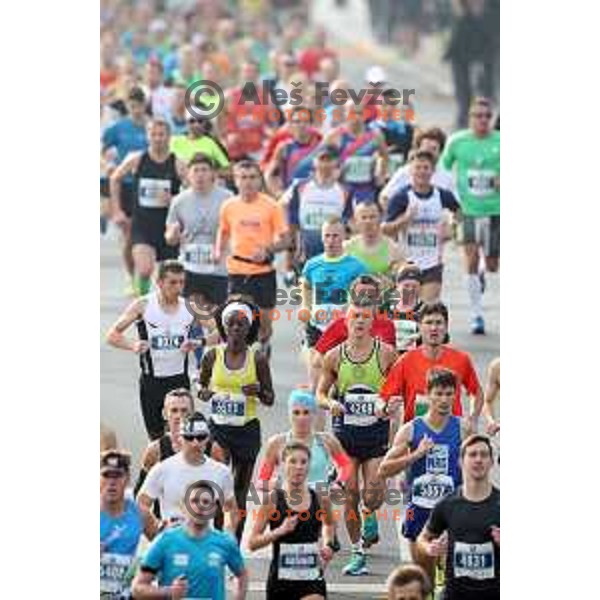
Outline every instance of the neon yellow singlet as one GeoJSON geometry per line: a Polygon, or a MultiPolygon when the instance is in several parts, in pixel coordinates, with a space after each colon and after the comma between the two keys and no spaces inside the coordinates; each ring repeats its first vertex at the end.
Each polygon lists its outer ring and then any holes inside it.
{"type": "Polygon", "coordinates": [[[378,274],[386,274],[390,268],[390,259],[389,244],[387,238],[383,237],[375,248],[366,249],[359,236],[355,236],[349,240],[346,246],[346,253],[360,260],[368,269],[369,274],[377,275],[378,274]]]}
{"type": "MultiPolygon", "coordinates": [[[[255,350],[248,348],[246,352],[246,360],[244,366],[238,370],[230,370],[225,363],[225,351],[226,345],[222,344],[215,348],[216,355],[209,388],[218,394],[230,394],[235,398],[241,396],[241,387],[258,383],[255,359],[255,350]]],[[[244,425],[256,418],[256,397],[246,397],[244,410],[242,415],[238,405],[237,410],[233,403],[219,406],[218,420],[215,414],[215,404],[211,401],[212,419],[219,424],[244,425]]]]}
{"type": "Polygon", "coordinates": [[[384,382],[385,378],[379,363],[379,351],[380,345],[379,340],[376,339],[373,345],[373,350],[366,361],[359,363],[351,361],[346,352],[346,343],[342,344],[340,360],[338,372],[337,383],[338,391],[343,394],[350,389],[356,386],[368,387],[374,393],[378,393],[384,382]]]}

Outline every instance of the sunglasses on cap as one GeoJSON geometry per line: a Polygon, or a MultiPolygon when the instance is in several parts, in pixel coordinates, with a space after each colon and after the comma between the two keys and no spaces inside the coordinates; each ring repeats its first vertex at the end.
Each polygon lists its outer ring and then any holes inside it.
{"type": "Polygon", "coordinates": [[[196,441],[201,443],[201,442],[205,441],[209,438],[209,434],[201,433],[203,434],[185,434],[182,436],[185,441],[191,442],[196,441]]]}

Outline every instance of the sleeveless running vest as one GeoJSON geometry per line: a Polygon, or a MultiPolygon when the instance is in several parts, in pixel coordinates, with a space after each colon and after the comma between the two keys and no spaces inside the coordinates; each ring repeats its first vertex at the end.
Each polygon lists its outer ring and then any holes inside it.
{"type": "Polygon", "coordinates": [[[375,414],[376,405],[379,399],[379,392],[385,380],[379,361],[380,341],[375,339],[372,351],[368,358],[360,363],[353,362],[346,353],[347,343],[341,344],[337,384],[340,401],[344,406],[345,410],[344,415],[332,418],[332,427],[334,431],[341,432],[348,429],[356,436],[368,436],[388,429],[388,421],[378,418],[375,414]]]}
{"type": "MultiPolygon", "coordinates": [[[[320,433],[314,433],[310,449],[311,455],[308,476],[308,481],[309,485],[314,486],[318,483],[326,483],[331,465],[330,455],[327,449],[320,433]]],[[[287,442],[293,442],[295,438],[290,430],[285,438],[287,442]]]]}
{"type": "Polygon", "coordinates": [[[289,145],[286,146],[282,162],[282,171],[281,176],[285,189],[296,179],[301,179],[309,177],[313,169],[313,161],[316,151],[319,146],[319,139],[311,136],[306,143],[302,143],[296,140],[292,140],[289,145]]]}
{"type": "Polygon", "coordinates": [[[164,213],[168,212],[168,206],[161,201],[162,192],[167,192],[174,196],[179,192],[181,184],[177,171],[175,154],[170,153],[165,162],[159,163],[152,160],[148,152],[143,152],[135,177],[137,196],[135,210],[136,215],[141,217],[164,213]]]}
{"type": "MultiPolygon", "coordinates": [[[[280,538],[273,543],[273,552],[269,575],[269,581],[278,581],[282,580],[304,582],[322,580],[323,576],[319,559],[319,541],[322,523],[317,514],[320,509],[320,505],[315,491],[309,490],[311,501],[308,511],[309,515],[307,519],[299,519],[297,526],[293,531],[280,538]]],[[[278,512],[279,519],[269,519],[271,529],[275,529],[281,525],[287,516],[289,510],[295,515],[294,506],[288,506],[283,489],[275,489],[276,498],[275,507],[278,512]]]]}
{"type": "Polygon", "coordinates": [[[346,247],[346,252],[351,255],[359,259],[368,269],[368,274],[384,274],[388,272],[390,268],[390,259],[389,244],[387,238],[383,237],[375,247],[367,250],[360,237],[356,236],[350,239],[346,247]]]}
{"type": "Polygon", "coordinates": [[[408,260],[416,263],[421,270],[430,269],[440,264],[442,255],[441,232],[443,220],[443,206],[438,188],[434,187],[430,196],[426,198],[416,195],[412,188],[408,190],[409,204],[417,207],[417,212],[408,227],[405,235],[408,255],[408,260]]]}
{"type": "Polygon", "coordinates": [[[461,483],[461,473],[459,465],[459,461],[461,442],[461,426],[459,417],[451,416],[443,430],[438,432],[430,427],[423,417],[416,417],[413,422],[413,434],[410,446],[413,451],[417,448],[422,438],[426,435],[431,438],[435,445],[425,456],[414,463],[410,466],[407,479],[410,489],[411,503],[421,508],[431,509],[443,498],[452,493],[461,483]]]}
{"type": "Polygon", "coordinates": [[[169,434],[164,434],[159,440],[159,463],[166,459],[175,454],[175,451],[173,447],[171,435],[169,434]]]}
{"type": "Polygon", "coordinates": [[[158,292],[152,292],[146,296],[147,301],[142,317],[137,323],[139,339],[149,342],[149,350],[140,356],[140,365],[143,374],[159,378],[170,377],[187,373],[188,356],[179,349],[188,337],[193,318],[186,306],[184,299],[179,297],[177,310],[173,314],[165,312],[159,302],[158,292]]]}
{"type": "Polygon", "coordinates": [[[221,344],[215,348],[216,355],[209,388],[217,394],[211,400],[211,419],[215,424],[220,425],[242,426],[256,418],[256,397],[246,397],[240,392],[243,386],[258,383],[255,358],[255,350],[248,348],[246,352],[246,358],[244,366],[238,370],[230,370],[225,363],[225,344],[221,344]]]}

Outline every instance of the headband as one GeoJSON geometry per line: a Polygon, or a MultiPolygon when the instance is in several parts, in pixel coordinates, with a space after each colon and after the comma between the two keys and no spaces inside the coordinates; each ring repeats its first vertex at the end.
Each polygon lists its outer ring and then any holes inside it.
{"type": "Polygon", "coordinates": [[[236,313],[240,313],[247,318],[248,321],[251,325],[253,321],[253,316],[252,311],[248,305],[240,302],[233,302],[226,307],[223,311],[221,317],[221,322],[224,327],[228,317],[232,314],[236,313]]]}

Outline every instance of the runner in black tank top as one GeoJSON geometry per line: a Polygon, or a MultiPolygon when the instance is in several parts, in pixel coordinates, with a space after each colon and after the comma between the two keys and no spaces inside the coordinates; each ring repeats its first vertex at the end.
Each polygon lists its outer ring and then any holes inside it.
{"type": "Polygon", "coordinates": [[[133,186],[135,197],[131,223],[132,252],[134,263],[134,289],[137,296],[144,296],[150,289],[150,279],[153,273],[156,261],[162,261],[168,258],[176,258],[177,249],[167,245],[164,237],[167,214],[172,197],[178,193],[181,185],[181,179],[185,171],[185,165],[169,151],[170,133],[169,123],[161,119],[154,119],[148,124],[147,131],[149,146],[147,151],[133,153],[120,165],[117,181],[130,174],[134,176],[133,186]]]}
{"type": "Polygon", "coordinates": [[[167,196],[172,197],[179,193],[181,183],[176,166],[176,156],[171,152],[165,162],[157,162],[151,158],[149,152],[144,152],[141,156],[138,168],[135,174],[136,201],[134,207],[132,218],[132,244],[143,244],[153,247],[158,261],[177,257],[177,248],[166,244],[164,236],[168,211],[168,203],[164,200],[167,196]]]}
{"type": "Polygon", "coordinates": [[[333,556],[333,521],[329,510],[322,509],[316,492],[308,487],[307,479],[310,460],[310,448],[298,442],[286,444],[282,457],[286,479],[283,488],[275,490],[275,501],[262,506],[259,518],[255,521],[249,541],[249,549],[253,551],[273,543],[273,553],[267,583],[266,600],[300,600],[309,596],[323,598],[327,597],[324,569],[333,556]],[[271,528],[266,532],[268,522],[271,528]]]}

